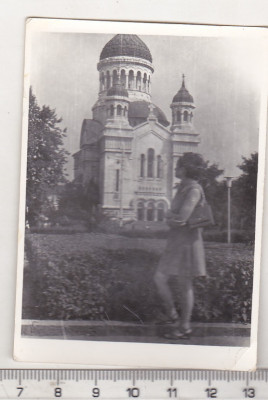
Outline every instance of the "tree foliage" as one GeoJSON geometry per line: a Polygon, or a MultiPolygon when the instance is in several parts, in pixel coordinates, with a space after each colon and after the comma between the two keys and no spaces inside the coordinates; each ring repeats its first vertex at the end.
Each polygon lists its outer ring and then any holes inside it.
{"type": "MultiPolygon", "coordinates": [[[[231,215],[232,219],[231,224],[233,229],[252,230],[255,226],[256,202],[258,163],[258,153],[254,152],[247,158],[242,156],[242,162],[238,166],[242,172],[240,176],[237,179],[233,180],[231,191],[231,215]]],[[[216,164],[209,165],[206,161],[206,165],[203,169],[201,179],[199,180],[204,189],[208,201],[212,207],[217,226],[221,229],[227,229],[227,190],[226,181],[219,179],[224,171],[218,168],[216,164]]]]}
{"type": "Polygon", "coordinates": [[[254,228],[255,224],[256,204],[257,183],[258,165],[258,153],[256,152],[251,154],[249,158],[242,157],[242,163],[237,166],[241,169],[242,173],[239,178],[234,181],[232,191],[233,206],[233,210],[240,226],[240,228],[254,228]]]}
{"type": "Polygon", "coordinates": [[[59,212],[71,217],[79,219],[81,215],[85,215],[85,212],[90,215],[95,207],[99,204],[99,191],[98,186],[92,179],[85,185],[80,184],[75,181],[66,183],[61,193],[59,201],[59,212]]]}
{"type": "Polygon", "coordinates": [[[218,165],[214,164],[209,165],[209,162],[206,162],[206,168],[204,168],[202,176],[200,180],[199,180],[205,192],[207,199],[210,203],[213,203],[215,199],[221,195],[221,182],[217,180],[223,174],[223,170],[219,169],[218,165]]]}
{"type": "Polygon", "coordinates": [[[44,105],[42,108],[38,105],[36,98],[30,88],[29,105],[28,128],[27,174],[26,199],[26,207],[27,219],[30,225],[35,223],[38,216],[41,212],[46,202],[48,190],[55,188],[58,184],[66,181],[64,169],[68,153],[63,146],[63,139],[65,136],[66,129],[63,130],[59,125],[63,120],[57,117],[56,112],[49,107],[44,105]]]}

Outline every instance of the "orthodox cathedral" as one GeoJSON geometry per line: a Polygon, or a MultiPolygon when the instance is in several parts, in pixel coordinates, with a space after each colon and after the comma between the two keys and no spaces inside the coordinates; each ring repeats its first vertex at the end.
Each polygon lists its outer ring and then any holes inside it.
{"type": "Polygon", "coordinates": [[[152,76],[154,71],[150,50],[137,35],[117,34],[102,49],[97,67],[99,74],[99,91],[98,98],[92,109],[92,119],[85,119],[82,124],[80,142],[80,150],[74,154],[74,180],[88,186],[91,182],[99,187],[100,205],[105,213],[117,219],[122,223],[129,220],[148,221],[163,221],[165,212],[169,207],[173,193],[174,179],[174,170],[179,156],[186,152],[196,152],[199,142],[199,135],[195,130],[193,124],[193,115],[195,107],[193,98],[186,89],[183,75],[181,87],[171,102],[172,120],[171,125],[162,110],[153,103],[151,97],[152,76]]]}

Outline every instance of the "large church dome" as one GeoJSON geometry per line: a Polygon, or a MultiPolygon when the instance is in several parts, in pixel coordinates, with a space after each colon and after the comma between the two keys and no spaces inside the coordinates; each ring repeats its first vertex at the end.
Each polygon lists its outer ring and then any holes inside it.
{"type": "Polygon", "coordinates": [[[149,49],[146,45],[137,35],[121,34],[117,34],[105,45],[102,51],[100,56],[100,60],[111,57],[124,56],[135,57],[147,60],[147,61],[152,62],[152,57],[149,49]]]}

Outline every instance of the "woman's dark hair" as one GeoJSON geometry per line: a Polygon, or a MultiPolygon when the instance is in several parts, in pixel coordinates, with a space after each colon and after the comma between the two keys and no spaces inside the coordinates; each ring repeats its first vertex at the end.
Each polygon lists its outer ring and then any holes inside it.
{"type": "Polygon", "coordinates": [[[207,163],[206,163],[201,155],[196,153],[189,152],[185,153],[178,159],[177,163],[177,167],[181,168],[182,166],[185,170],[186,177],[191,179],[198,180],[202,177],[204,170],[207,166],[207,163]]]}

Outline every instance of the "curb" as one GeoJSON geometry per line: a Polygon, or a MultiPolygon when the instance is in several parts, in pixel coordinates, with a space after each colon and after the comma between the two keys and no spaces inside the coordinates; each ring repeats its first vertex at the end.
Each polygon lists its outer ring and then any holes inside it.
{"type": "MultiPolygon", "coordinates": [[[[166,332],[170,332],[172,325],[157,325],[152,323],[140,324],[128,322],[112,321],[79,321],[27,320],[22,320],[22,335],[30,337],[35,336],[44,336],[48,337],[53,336],[67,336],[71,338],[77,336],[95,337],[102,336],[100,337],[132,336],[158,337],[162,335],[166,332]]],[[[193,332],[192,337],[206,337],[210,336],[227,337],[250,337],[250,325],[218,323],[192,323],[193,332]]]]}

